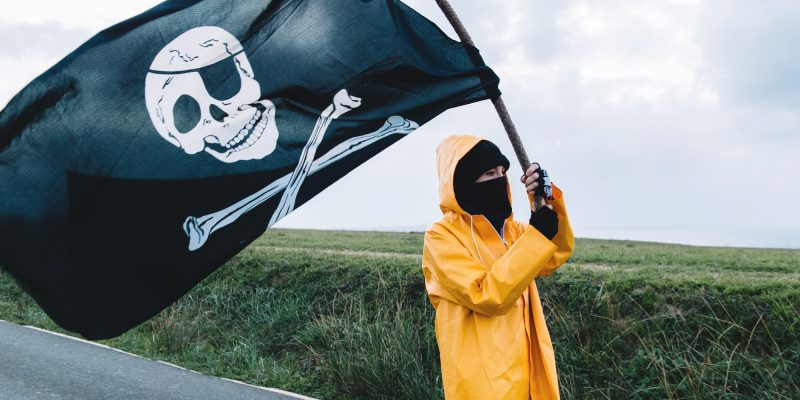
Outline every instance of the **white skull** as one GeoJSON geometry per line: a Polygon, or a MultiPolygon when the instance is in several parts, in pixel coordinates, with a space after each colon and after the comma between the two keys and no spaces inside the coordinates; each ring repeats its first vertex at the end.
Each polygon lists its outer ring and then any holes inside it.
{"type": "Polygon", "coordinates": [[[188,154],[194,154],[204,151],[221,161],[228,163],[245,160],[261,159],[274,152],[279,134],[275,121],[275,107],[270,100],[259,100],[261,93],[260,85],[254,78],[254,72],[241,44],[233,35],[219,27],[205,26],[192,29],[179,36],[163,48],[153,61],[146,79],[145,96],[147,107],[156,130],[164,139],[181,148],[188,154]],[[210,68],[224,68],[228,65],[236,70],[241,84],[238,92],[229,91],[234,97],[220,99],[213,96],[215,87],[223,87],[237,77],[231,72],[225,71],[204,81],[202,73],[210,68]]]}

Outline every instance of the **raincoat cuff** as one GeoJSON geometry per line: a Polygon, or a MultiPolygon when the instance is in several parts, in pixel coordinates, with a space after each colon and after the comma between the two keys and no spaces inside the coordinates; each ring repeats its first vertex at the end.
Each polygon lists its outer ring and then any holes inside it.
{"type": "Polygon", "coordinates": [[[550,199],[548,199],[548,202],[552,200],[559,200],[563,198],[563,193],[555,184],[551,183],[552,193],[552,195],[550,199]]]}

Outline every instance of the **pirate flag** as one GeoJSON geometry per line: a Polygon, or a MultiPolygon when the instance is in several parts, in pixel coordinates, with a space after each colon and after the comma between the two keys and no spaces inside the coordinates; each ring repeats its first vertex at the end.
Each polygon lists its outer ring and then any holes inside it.
{"type": "Polygon", "coordinates": [[[163,310],[287,214],[379,152],[449,108],[498,96],[498,79],[473,48],[450,39],[432,23],[398,0],[169,0],[140,15],[101,32],[28,85],[0,112],[0,266],[14,277],[59,326],[94,340],[118,336],[163,310]]]}

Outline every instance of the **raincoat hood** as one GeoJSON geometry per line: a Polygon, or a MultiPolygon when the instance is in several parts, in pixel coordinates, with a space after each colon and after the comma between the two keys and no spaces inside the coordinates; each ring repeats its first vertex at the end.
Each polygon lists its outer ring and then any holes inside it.
{"type": "MultiPolygon", "coordinates": [[[[436,148],[437,170],[439,179],[440,209],[445,216],[448,212],[453,212],[457,214],[464,214],[468,213],[458,204],[455,194],[454,181],[455,170],[458,163],[476,144],[485,139],[474,135],[451,135],[443,140],[436,148]]],[[[511,203],[511,197],[510,188],[508,188],[509,203],[511,203]]]]}

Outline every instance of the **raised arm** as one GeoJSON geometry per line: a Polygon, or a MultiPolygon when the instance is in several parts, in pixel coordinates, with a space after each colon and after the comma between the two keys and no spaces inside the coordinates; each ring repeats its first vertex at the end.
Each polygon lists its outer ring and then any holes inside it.
{"type": "Polygon", "coordinates": [[[538,163],[533,163],[520,180],[525,185],[531,205],[532,213],[529,224],[515,223],[517,229],[528,230],[532,226],[552,241],[558,249],[540,272],[539,276],[548,275],[567,261],[574,249],[574,236],[567,213],[562,191],[551,182],[549,175],[538,163]],[[547,206],[537,211],[533,205],[533,195],[535,191],[547,199],[547,206]]]}
{"type": "Polygon", "coordinates": [[[459,304],[477,313],[490,316],[505,314],[533,280],[548,264],[557,250],[556,246],[534,229],[526,232],[499,258],[491,265],[482,266],[481,261],[451,235],[444,231],[433,229],[425,233],[423,256],[423,267],[446,292],[446,298],[459,304]]]}

